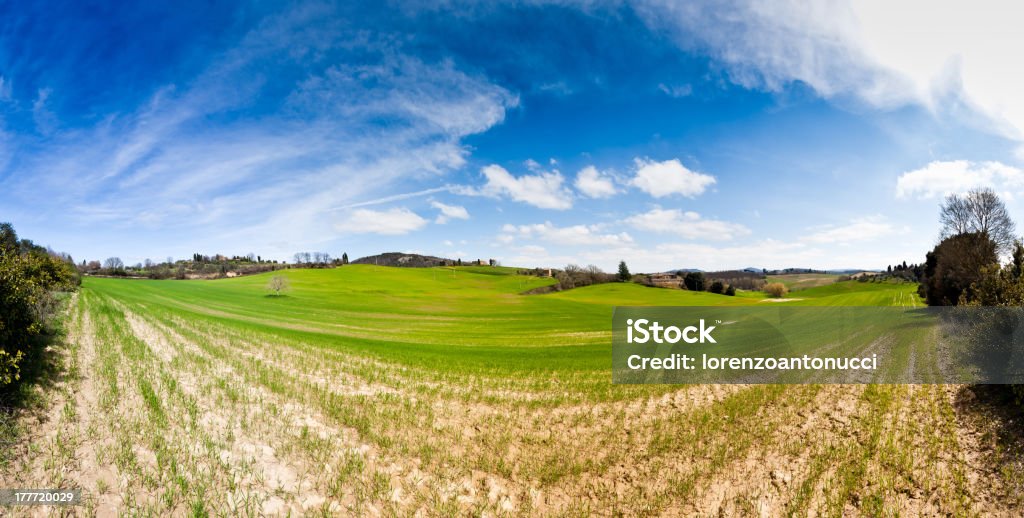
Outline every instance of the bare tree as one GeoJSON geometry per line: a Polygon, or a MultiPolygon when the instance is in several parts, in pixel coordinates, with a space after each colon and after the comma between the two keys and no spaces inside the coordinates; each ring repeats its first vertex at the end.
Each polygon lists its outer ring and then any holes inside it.
{"type": "Polygon", "coordinates": [[[1008,253],[1015,239],[1015,226],[1003,202],[991,188],[973,189],[964,195],[952,194],[947,197],[940,210],[940,220],[942,224],[942,238],[958,235],[976,232],[984,233],[994,242],[1000,254],[1008,253]]]}
{"type": "Polygon", "coordinates": [[[104,262],[104,268],[111,270],[119,270],[123,269],[124,265],[122,260],[117,257],[109,257],[104,262]]]}
{"type": "Polygon", "coordinates": [[[267,289],[273,293],[273,295],[278,296],[289,289],[289,283],[286,277],[279,275],[274,275],[267,284],[267,289]]]}

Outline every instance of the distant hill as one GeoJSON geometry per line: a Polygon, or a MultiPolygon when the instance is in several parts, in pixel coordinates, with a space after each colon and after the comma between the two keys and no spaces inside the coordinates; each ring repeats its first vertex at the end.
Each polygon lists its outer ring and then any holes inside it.
{"type": "Polygon", "coordinates": [[[406,253],[394,252],[391,252],[363,257],[350,262],[353,264],[366,264],[383,266],[402,267],[418,267],[416,268],[443,266],[454,264],[454,260],[437,257],[406,253]]]}
{"type": "MultiPolygon", "coordinates": [[[[782,269],[770,269],[765,272],[769,275],[813,274],[845,275],[862,272],[878,272],[879,270],[856,268],[822,270],[809,268],[786,268],[782,269]]],[[[750,268],[746,270],[754,270],[761,271],[760,269],[750,268]]]]}
{"type": "Polygon", "coordinates": [[[847,275],[865,272],[874,273],[880,272],[880,270],[872,269],[835,269],[831,270],[828,270],[827,273],[841,275],[847,275]]]}

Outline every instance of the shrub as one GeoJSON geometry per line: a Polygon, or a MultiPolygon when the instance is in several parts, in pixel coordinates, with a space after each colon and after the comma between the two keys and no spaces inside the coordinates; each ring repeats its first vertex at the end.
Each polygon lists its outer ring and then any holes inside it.
{"type": "Polygon", "coordinates": [[[736,294],[736,289],[733,285],[729,285],[724,294],[728,296],[735,296],[736,294]]]}
{"type": "Polygon", "coordinates": [[[60,290],[67,291],[74,290],[80,282],[77,271],[68,257],[56,254],[27,240],[19,240],[9,224],[0,224],[0,388],[19,379],[21,364],[25,359],[37,336],[45,332],[46,325],[58,308],[58,302],[51,292],[60,290]]]}
{"type": "Polygon", "coordinates": [[[710,286],[708,291],[715,294],[720,294],[724,293],[725,289],[724,284],[720,281],[716,279],[710,286]]]}
{"type": "Polygon", "coordinates": [[[777,282],[765,284],[764,291],[768,296],[775,298],[780,298],[785,296],[788,292],[788,288],[784,284],[777,282]]]}

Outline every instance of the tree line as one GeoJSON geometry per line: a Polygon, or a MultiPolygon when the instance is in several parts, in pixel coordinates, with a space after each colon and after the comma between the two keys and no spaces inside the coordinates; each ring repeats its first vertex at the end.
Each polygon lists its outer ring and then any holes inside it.
{"type": "MultiPolygon", "coordinates": [[[[1024,306],[1024,242],[1016,236],[1016,227],[1003,202],[992,189],[976,189],[962,195],[954,194],[946,197],[940,208],[941,233],[939,242],[927,254],[921,272],[918,292],[930,306],[968,306],[1013,307],[1024,306]],[[1000,258],[1009,255],[1009,260],[1003,263],[1000,258]]],[[[1024,406],[1024,385],[1014,385],[1009,387],[1016,395],[1017,403],[1024,406]]]]}
{"type": "Polygon", "coordinates": [[[273,271],[294,266],[303,267],[331,267],[349,263],[347,253],[343,253],[341,258],[333,258],[326,252],[303,252],[295,254],[296,262],[292,265],[277,260],[263,259],[261,255],[253,254],[228,256],[220,254],[209,255],[195,252],[190,259],[178,260],[168,257],[165,261],[157,262],[147,258],[144,262],[129,266],[118,257],[110,257],[102,261],[83,261],[75,266],[80,274],[157,279],[179,279],[224,277],[230,274],[247,275],[273,271]]]}

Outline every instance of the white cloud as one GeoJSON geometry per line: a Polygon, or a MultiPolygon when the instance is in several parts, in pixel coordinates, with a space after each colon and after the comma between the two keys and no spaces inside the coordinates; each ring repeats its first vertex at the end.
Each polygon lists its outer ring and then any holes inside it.
{"type": "Polygon", "coordinates": [[[588,166],[578,172],[574,185],[583,194],[591,198],[607,198],[615,195],[617,191],[610,176],[599,171],[593,166],[588,166]]]}
{"type": "Polygon", "coordinates": [[[899,230],[879,215],[857,219],[845,225],[830,225],[816,228],[812,233],[801,238],[801,241],[812,243],[836,243],[840,244],[859,241],[867,241],[896,234],[899,230]]]}
{"type": "Polygon", "coordinates": [[[983,162],[972,162],[964,160],[954,161],[934,161],[919,169],[903,173],[897,180],[896,193],[898,198],[916,197],[921,198],[932,198],[953,193],[960,193],[978,187],[988,187],[1000,192],[1013,193],[1024,191],[1024,170],[993,161],[983,162]]]}
{"type": "Polygon", "coordinates": [[[692,171],[682,165],[678,159],[674,159],[658,162],[646,159],[636,158],[635,162],[637,169],[636,174],[631,183],[641,190],[657,198],[674,194],[678,194],[692,198],[703,193],[710,186],[716,182],[714,176],[692,171]]]}
{"type": "Polygon", "coordinates": [[[690,211],[685,212],[679,209],[667,209],[655,208],[648,212],[634,215],[626,219],[627,223],[638,229],[658,233],[674,234],[687,239],[703,239],[724,241],[748,235],[752,232],[746,227],[740,224],[711,219],[704,219],[698,213],[690,211]]]}
{"type": "Polygon", "coordinates": [[[884,108],[913,102],[937,110],[948,104],[948,113],[960,114],[978,112],[994,120],[1001,135],[1020,141],[1024,138],[1024,75],[1017,72],[1019,49],[1024,48],[1024,32],[1018,28],[1022,13],[1021,4],[987,0],[970,4],[917,0],[895,3],[882,0],[847,2],[806,2],[794,0],[767,3],[750,0],[733,1],[726,10],[714,1],[678,2],[671,0],[641,0],[636,8],[649,25],[673,37],[681,48],[709,51],[716,60],[723,63],[731,80],[744,86],[777,91],[794,82],[801,81],[825,97],[851,96],[884,108]],[[966,104],[968,110],[957,109],[966,104]]]}
{"type": "Polygon", "coordinates": [[[452,219],[469,219],[469,212],[462,206],[449,205],[436,201],[432,201],[431,206],[437,209],[441,212],[434,221],[438,224],[443,224],[452,219]]]}
{"type": "Polygon", "coordinates": [[[507,224],[502,227],[505,236],[499,236],[499,240],[503,242],[511,242],[513,236],[525,238],[534,238],[565,246],[615,246],[633,243],[633,238],[627,233],[601,233],[601,225],[576,225],[565,227],[558,227],[549,222],[539,224],[525,225],[515,225],[507,224]]]}
{"type": "Polygon", "coordinates": [[[458,191],[464,194],[480,194],[497,197],[505,196],[514,200],[532,205],[541,208],[563,210],[572,208],[572,194],[563,186],[564,178],[557,170],[548,172],[541,171],[536,174],[516,177],[500,166],[496,165],[488,165],[481,170],[487,181],[485,185],[479,190],[465,189],[458,191]]]}
{"type": "Polygon", "coordinates": [[[352,234],[369,233],[384,235],[402,235],[422,228],[427,224],[427,220],[415,213],[405,208],[393,208],[386,210],[379,211],[368,209],[355,209],[342,221],[338,223],[335,227],[339,232],[352,234]]]}

